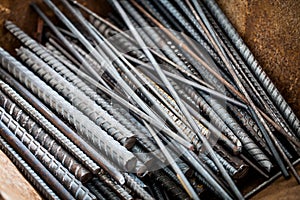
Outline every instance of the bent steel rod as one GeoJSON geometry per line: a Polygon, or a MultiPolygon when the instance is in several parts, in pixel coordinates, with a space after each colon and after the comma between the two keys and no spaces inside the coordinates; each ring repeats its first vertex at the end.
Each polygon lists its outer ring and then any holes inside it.
{"type": "MultiPolygon", "coordinates": [[[[218,159],[212,148],[209,143],[205,137],[201,135],[199,128],[193,119],[189,112],[172,86],[168,80],[153,56],[150,52],[146,46],[146,45],[137,31],[133,26],[128,17],[126,13],[118,1],[114,0],[112,0],[113,4],[119,12],[125,22],[135,38],[146,55],[152,64],[155,68],[157,73],[161,79],[168,89],[172,96],[175,100],[182,112],[187,119],[192,128],[197,135],[201,140],[217,166],[218,166],[219,169],[224,178],[227,182],[231,188],[232,190],[239,199],[243,199],[242,195],[231,178],[218,159]]],[[[133,3],[137,5],[135,2],[131,1],[133,3]]]]}

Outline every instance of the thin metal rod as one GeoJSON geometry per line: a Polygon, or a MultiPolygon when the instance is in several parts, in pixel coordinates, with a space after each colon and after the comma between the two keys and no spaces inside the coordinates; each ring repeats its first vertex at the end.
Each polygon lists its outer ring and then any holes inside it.
{"type": "Polygon", "coordinates": [[[100,75],[96,72],[95,71],[83,57],[76,51],[65,37],[56,27],[49,19],[39,8],[36,4],[32,3],[31,5],[32,7],[45,22],[51,29],[56,35],[67,49],[74,55],[77,59],[86,69],[92,76],[101,82],[104,86],[108,87],[108,86],[102,79],[100,75]]]}
{"type": "MultiPolygon", "coordinates": [[[[242,199],[243,199],[243,197],[241,193],[218,159],[215,153],[209,143],[205,137],[201,135],[199,128],[195,122],[187,109],[174,89],[162,71],[160,67],[156,61],[153,56],[147,48],[143,48],[146,46],[144,42],[141,38],[136,30],[128,19],[127,15],[121,6],[116,0],[112,0],[113,4],[117,7],[117,9],[125,21],[125,22],[132,33],[137,40],[139,44],[151,62],[153,66],[161,79],[168,89],[172,96],[175,100],[185,117],[186,117],[192,128],[201,140],[202,141],[204,146],[208,152],[219,169],[222,175],[227,182],[237,198],[242,199]]],[[[141,8],[136,2],[132,1],[130,2],[136,6],[134,7],[139,7],[141,8]]]]}
{"type": "MultiPolygon", "coordinates": [[[[97,19],[98,20],[107,25],[116,31],[123,36],[128,39],[135,44],[136,42],[135,40],[124,31],[123,31],[117,27],[113,24],[101,17],[87,8],[76,1],[71,0],[72,3],[77,6],[81,9],[97,19]]],[[[166,57],[164,55],[160,54],[153,49],[149,48],[150,51],[158,57],[167,63],[171,65],[184,74],[189,77],[190,77],[199,83],[204,85],[209,88],[213,89],[213,87],[196,76],[183,69],[175,63],[166,57]]]]}
{"type": "MultiPolygon", "coordinates": [[[[192,0],[196,8],[198,13],[202,18],[205,24],[203,27],[209,39],[221,58],[238,87],[242,92],[250,106],[252,111],[251,113],[256,121],[258,123],[262,133],[277,163],[282,171],[284,176],[288,178],[288,173],[284,166],[283,162],[279,156],[277,151],[275,147],[276,146],[286,162],[289,164],[295,177],[299,183],[300,179],[299,175],[295,171],[279,145],[276,143],[276,138],[272,136],[272,133],[270,129],[263,118],[260,113],[256,108],[256,106],[238,77],[235,67],[231,64],[228,57],[218,39],[210,24],[207,19],[203,14],[202,10],[200,6],[196,0],[192,0]]],[[[196,12],[195,13],[198,17],[199,23],[203,23],[202,22],[196,12]]]]}
{"type": "Polygon", "coordinates": [[[195,200],[200,198],[198,196],[183,173],[178,166],[173,158],[164,145],[151,126],[150,126],[146,123],[144,123],[146,127],[149,131],[152,136],[158,145],[169,163],[177,175],[178,178],[184,188],[187,192],[191,198],[195,199],[195,200]]]}
{"type": "MultiPolygon", "coordinates": [[[[72,33],[76,35],[81,43],[88,49],[91,54],[100,65],[101,65],[104,60],[105,64],[104,66],[108,71],[115,79],[128,95],[132,98],[149,114],[154,118],[159,119],[157,115],[153,113],[153,112],[135,93],[120,76],[119,74],[110,61],[111,61],[106,55],[100,48],[95,49],[79,31],[65,16],[50,0],[43,0],[53,11],[59,18],[72,32],[72,33]]],[[[119,65],[125,67],[122,69],[128,69],[124,65],[104,43],[100,39],[90,28],[86,23],[82,16],[79,16],[78,13],[74,13],[74,9],[72,7],[68,6],[69,9],[74,15],[81,24],[83,26],[88,29],[90,33],[96,40],[98,44],[103,44],[101,47],[105,49],[106,53],[107,53],[114,58],[113,60],[117,62],[119,65]]],[[[181,138],[180,142],[184,139],[172,132],[168,132],[173,134],[171,137],[176,138],[181,138]]],[[[177,125],[170,120],[168,120],[176,129],[177,125]]],[[[165,112],[161,112],[166,118],[170,118],[165,112]]],[[[181,130],[177,127],[177,131],[181,132],[181,130]]],[[[68,5],[66,1],[62,1],[67,5],[68,5]]],[[[145,88],[142,85],[141,89],[145,88]]],[[[135,82],[139,84],[139,81],[135,82]]],[[[159,108],[158,111],[162,111],[159,108]]],[[[184,144],[186,144],[186,140],[185,142],[184,144]]],[[[146,90],[143,91],[147,92],[146,90]]],[[[155,101],[152,102],[155,103],[155,101]]]]}
{"type": "MultiPolygon", "coordinates": [[[[229,102],[242,108],[245,108],[245,110],[248,106],[241,102],[225,95],[217,91],[201,85],[195,82],[189,80],[181,76],[170,72],[165,70],[161,70],[169,77],[175,79],[181,82],[189,85],[195,88],[208,93],[213,96],[220,98],[229,102]]],[[[153,66],[140,60],[133,57],[129,55],[125,54],[122,55],[129,60],[146,68],[150,70],[154,71],[153,66]]],[[[138,66],[136,67],[141,67],[139,66],[138,66]]]]}

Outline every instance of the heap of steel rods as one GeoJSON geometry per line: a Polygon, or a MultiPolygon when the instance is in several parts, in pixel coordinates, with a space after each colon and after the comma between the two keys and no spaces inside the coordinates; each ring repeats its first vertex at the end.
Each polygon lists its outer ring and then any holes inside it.
{"type": "Polygon", "coordinates": [[[16,50],[17,59],[0,48],[0,147],[45,199],[171,199],[198,199],[202,198],[241,199],[249,197],[282,174],[287,179],[291,172],[300,184],[300,179],[293,165],[298,163],[300,152],[300,122],[262,69],[230,23],[213,0],[173,0],[130,0],[126,1],[108,0],[116,12],[105,19],[75,1],[59,0],[65,9],[63,13],[51,0],[43,0],[44,4],[53,12],[60,21],[60,27],[47,17],[37,4],[30,5],[44,22],[44,41],[37,42],[11,21],[6,21],[5,28],[24,44],[16,50]],[[246,195],[241,192],[240,180],[246,179],[250,173],[266,181],[246,195]]]}

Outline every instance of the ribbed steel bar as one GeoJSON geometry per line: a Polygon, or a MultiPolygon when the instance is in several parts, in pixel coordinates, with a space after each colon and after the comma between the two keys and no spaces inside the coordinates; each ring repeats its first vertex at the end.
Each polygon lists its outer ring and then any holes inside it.
{"type": "MultiPolygon", "coordinates": [[[[163,25],[154,18],[148,13],[140,6],[136,3],[132,2],[135,6],[136,7],[146,16],[167,35],[176,43],[174,44],[181,46],[182,51],[189,55],[194,59],[220,81],[225,86],[234,94],[238,96],[240,99],[246,103],[248,103],[245,97],[232,85],[218,73],[212,68],[208,65],[214,64],[215,65],[211,60],[211,58],[207,55],[203,58],[198,55],[191,50],[192,49],[176,37],[173,32],[169,30],[164,28],[163,25]],[[209,58],[208,60],[205,58],[209,58]]],[[[263,116],[271,123],[275,125],[273,121],[266,115],[262,112],[260,111],[263,116]]],[[[189,41],[189,45],[193,46],[195,44],[190,44],[190,42],[189,41]]],[[[202,46],[198,46],[199,49],[202,46]]],[[[204,53],[204,51],[201,52],[204,53]]]]}
{"type": "MultiPolygon", "coordinates": [[[[219,135],[215,135],[216,138],[228,145],[229,148],[231,148],[232,152],[237,153],[241,151],[242,146],[240,141],[224,122],[214,111],[210,106],[192,87],[188,86],[183,86],[183,88],[173,80],[169,80],[170,82],[179,94],[186,100],[190,103],[194,103],[194,104],[198,109],[198,107],[208,116],[209,116],[211,123],[212,123],[218,127],[227,137],[224,137],[223,134],[219,135]],[[230,139],[235,146],[234,149],[228,140],[229,137],[230,139]]],[[[201,120],[199,120],[207,126],[208,124],[204,118],[197,115],[201,120]]],[[[167,68],[171,73],[177,73],[173,70],[175,69],[167,68]]],[[[219,132],[213,132],[214,134],[219,132]]]]}
{"type": "Polygon", "coordinates": [[[97,178],[95,176],[95,179],[94,177],[90,183],[91,184],[95,187],[96,191],[97,191],[103,195],[106,199],[116,200],[120,200],[120,199],[114,191],[108,186],[97,178]]]}
{"type": "MultiPolygon", "coordinates": [[[[94,71],[88,63],[82,58],[78,52],[74,50],[74,48],[70,45],[66,39],[58,30],[56,31],[52,29],[59,38],[63,43],[65,46],[76,58],[89,73],[90,74],[95,78],[101,82],[102,84],[106,86],[105,83],[106,82],[103,82],[100,75],[94,71]]],[[[51,29],[53,24],[48,19],[48,18],[44,15],[36,4],[32,3],[31,5],[36,12],[45,20],[50,27],[51,29]],[[49,22],[51,23],[48,23],[49,22]]]]}
{"type": "Polygon", "coordinates": [[[219,41],[222,42],[222,46],[227,50],[228,55],[230,55],[235,58],[231,58],[231,59],[236,61],[237,63],[236,64],[239,69],[240,72],[243,72],[243,76],[246,78],[248,83],[252,85],[253,90],[256,90],[255,94],[260,100],[260,101],[264,106],[267,110],[267,111],[272,117],[282,128],[281,131],[279,128],[280,133],[281,133],[285,135],[292,141],[296,142],[297,140],[291,136],[294,134],[290,132],[290,129],[286,122],[265,91],[261,86],[261,85],[258,81],[254,76],[244,61],[238,53],[224,33],[208,11],[207,12],[206,8],[202,7],[207,17],[207,18],[214,28],[214,29],[218,34],[218,35],[222,40],[219,41]]]}
{"type": "Polygon", "coordinates": [[[274,103],[280,111],[281,113],[296,133],[299,138],[300,136],[300,121],[287,103],[282,96],[278,90],[266,74],[258,63],[254,56],[247,46],[243,41],[237,32],[228,19],[221,10],[215,1],[210,1],[206,0],[202,2],[204,2],[207,7],[211,12],[220,25],[226,33],[248,65],[252,72],[256,77],[262,85],[265,90],[270,96],[274,103]]]}
{"type": "Polygon", "coordinates": [[[141,139],[143,142],[144,140],[143,145],[149,152],[152,155],[160,160],[160,161],[165,162],[165,157],[162,155],[157,146],[152,139],[150,134],[140,121],[137,120],[129,111],[130,110],[123,109],[121,105],[117,104],[114,104],[114,108],[118,111],[119,111],[121,115],[128,119],[140,132],[142,134],[138,134],[138,137],[141,137],[141,139]]]}
{"type": "MultiPolygon", "coordinates": [[[[180,75],[169,72],[170,71],[163,70],[163,71],[166,75],[166,76],[182,83],[187,84],[197,89],[207,93],[215,97],[217,97],[219,98],[235,105],[242,108],[246,108],[248,107],[244,104],[232,98],[212,89],[208,87],[203,86],[190,80],[185,78],[180,75]]],[[[145,69],[146,68],[148,70],[154,71],[153,67],[150,64],[146,63],[128,55],[124,55],[124,57],[130,61],[134,62],[135,63],[139,65],[137,67],[141,69],[145,69]]]]}
{"type": "Polygon", "coordinates": [[[183,191],[181,187],[180,187],[166,175],[166,174],[162,172],[164,171],[158,170],[150,174],[152,175],[150,176],[153,181],[158,183],[160,187],[167,191],[170,196],[175,199],[187,199],[189,198],[187,194],[183,191]]]}
{"type": "MultiPolygon", "coordinates": [[[[8,85],[2,81],[0,81],[0,87],[3,92],[4,93],[8,96],[23,110],[33,119],[42,127],[66,149],[90,170],[93,172],[97,172],[99,170],[99,166],[92,160],[80,149],[72,142],[61,132],[42,115],[34,108],[24,99],[14,90],[8,85]]],[[[6,77],[5,81],[9,83],[8,78],[5,73],[1,73],[1,77],[2,79],[5,75],[6,77]]]]}
{"type": "MultiPolygon", "coordinates": [[[[218,57],[216,53],[211,47],[200,35],[197,30],[193,27],[191,23],[189,23],[186,19],[172,3],[168,0],[159,0],[160,4],[164,6],[169,12],[181,25],[183,29],[187,32],[202,46],[206,49],[206,50],[219,65],[224,65],[224,64],[220,58],[218,57]]],[[[172,20],[174,19],[170,19],[168,20],[172,20]]]]}
{"type": "Polygon", "coordinates": [[[114,30],[108,25],[104,23],[101,23],[101,21],[91,15],[89,16],[89,20],[101,34],[102,34],[112,43],[123,53],[127,53],[132,56],[138,59],[140,59],[146,61],[145,56],[141,51],[141,50],[137,48],[136,44],[135,44],[127,38],[120,34],[115,30],[114,30]]]}
{"type": "Polygon", "coordinates": [[[7,70],[14,76],[47,104],[59,113],[64,118],[77,129],[77,133],[81,135],[84,138],[97,149],[102,153],[109,158],[114,162],[124,169],[130,170],[134,168],[136,163],[136,158],[132,153],[128,151],[110,136],[88,118],[79,111],[58,94],[20,63],[3,50],[1,48],[0,53],[1,63],[3,67],[7,70]]]}
{"type": "Polygon", "coordinates": [[[199,21],[196,15],[195,14],[193,9],[191,9],[191,8],[188,3],[189,3],[189,1],[185,1],[175,0],[174,1],[187,17],[188,19],[193,25],[196,28],[197,32],[201,34],[202,38],[204,38],[208,44],[209,43],[211,46],[211,42],[209,36],[202,27],[199,23],[199,21]]]}
{"type": "Polygon", "coordinates": [[[136,10],[131,4],[127,2],[126,4],[125,2],[123,3],[124,7],[127,11],[138,23],[148,35],[152,40],[162,51],[168,58],[178,65],[184,68],[188,68],[185,65],[185,63],[181,61],[178,57],[171,49],[167,44],[162,37],[163,33],[161,34],[160,30],[155,28],[150,27],[150,25],[136,10]]]}
{"type": "MultiPolygon", "coordinates": [[[[139,16],[139,14],[133,10],[133,8],[128,4],[126,4],[126,7],[129,12],[132,16],[136,16],[135,19],[137,19],[140,23],[141,26],[147,26],[147,23],[146,22],[142,20],[141,16],[139,16]]],[[[149,33],[149,36],[153,36],[152,37],[154,41],[155,39],[157,44],[161,44],[163,41],[154,30],[148,30],[152,33],[149,33]]],[[[165,49],[165,51],[163,51],[170,55],[170,56],[174,61],[174,57],[176,57],[175,54],[170,54],[171,51],[172,52],[170,49],[165,49]]],[[[162,44],[161,46],[163,49],[165,45],[162,44]]],[[[224,118],[227,119],[228,119],[228,115],[224,118]]],[[[175,59],[177,61],[178,61],[178,57],[177,59],[175,59]]],[[[180,64],[182,65],[182,61],[180,64]]],[[[178,62],[177,64],[179,64],[178,62]]],[[[186,66],[185,68],[187,68],[186,66]]]]}
{"type": "Polygon", "coordinates": [[[63,186],[43,165],[25,146],[4,124],[0,119],[0,129],[1,135],[6,141],[18,154],[23,156],[22,158],[28,163],[39,176],[45,177],[45,181],[51,188],[51,189],[55,190],[59,198],[64,199],[74,199],[74,198],[63,186]]]}
{"type": "Polygon", "coordinates": [[[127,186],[131,189],[141,198],[145,200],[154,200],[154,198],[143,188],[128,174],[126,173],[124,173],[124,178],[125,176],[127,186]]]}
{"type": "Polygon", "coordinates": [[[96,199],[92,194],[90,194],[89,190],[84,187],[81,182],[77,180],[74,176],[45,149],[29,134],[8,114],[6,113],[4,109],[0,107],[1,120],[20,140],[28,149],[33,154],[41,161],[44,165],[70,192],[75,198],[80,199],[96,199]]]}
{"type": "MultiPolygon", "coordinates": [[[[170,105],[168,107],[163,104],[157,99],[155,98],[156,103],[160,105],[161,109],[170,116],[170,118],[176,125],[177,123],[178,128],[180,128],[185,137],[186,141],[187,140],[194,145],[196,150],[200,149],[201,145],[199,140],[195,134],[195,133],[191,131],[191,130],[186,124],[186,123],[176,116],[172,111],[167,108],[170,107],[174,108],[170,105]]],[[[139,96],[146,99],[146,101],[148,100],[147,98],[142,96],[141,92],[138,92],[138,88],[125,76],[122,76],[122,74],[121,74],[122,78],[132,87],[134,91],[136,91],[139,96]]],[[[150,79],[147,79],[150,86],[151,84],[148,80],[150,79]]],[[[153,85],[152,85],[155,91],[157,91],[154,87],[153,85]]],[[[143,77],[144,78],[145,78],[144,74],[143,77]]]]}
{"type": "Polygon", "coordinates": [[[163,123],[158,122],[155,118],[155,120],[151,117],[146,114],[136,107],[128,102],[118,95],[99,84],[99,83],[82,72],[76,68],[75,69],[72,65],[68,65],[67,63],[63,63],[76,74],[91,84],[96,88],[118,102],[138,116],[153,125],[160,130],[168,135],[172,137],[176,136],[175,139],[176,140],[183,145],[188,148],[191,148],[191,144],[176,135],[167,127],[163,125],[163,123]]]}
{"type": "MultiPolygon", "coordinates": [[[[14,87],[15,90],[23,96],[26,101],[22,100],[23,101],[19,104],[20,106],[25,105],[22,109],[27,110],[29,114],[33,112],[32,117],[38,116],[37,121],[41,120],[41,124],[48,123],[47,121],[48,120],[52,123],[55,124],[58,129],[67,136],[79,147],[84,150],[85,153],[96,161],[101,167],[109,172],[111,176],[115,178],[119,183],[124,184],[125,180],[121,173],[109,162],[102,155],[89,145],[71,129],[63,122],[34,96],[14,79],[7,72],[0,68],[0,77],[7,83],[14,87]],[[30,106],[30,104],[35,106],[35,107],[39,112],[38,112],[30,106]],[[47,119],[47,120],[43,120],[46,118],[41,117],[40,111],[47,119]]],[[[96,171],[100,168],[95,164],[89,159],[82,159],[85,157],[79,156],[81,158],[82,162],[86,164],[92,171],[96,171]]],[[[18,98],[15,98],[17,94],[14,90],[6,85],[4,85],[4,91],[8,91],[7,95],[13,94],[11,97],[16,100],[18,98]]],[[[77,155],[81,155],[80,151],[77,155]]],[[[21,99],[18,97],[19,101],[21,99]]]]}
{"type": "MultiPolygon", "coordinates": [[[[139,93],[144,100],[145,101],[151,103],[157,108],[158,108],[158,111],[163,114],[163,116],[167,118],[169,122],[173,125],[175,124],[176,129],[182,134],[182,132],[176,124],[176,123],[173,122],[172,117],[169,117],[166,113],[170,114],[171,113],[170,111],[166,112],[160,112],[162,111],[161,109],[167,108],[164,106],[146,90],[145,91],[144,85],[141,84],[128,70],[123,64],[119,62],[119,65],[122,70],[124,70],[124,72],[121,72],[120,69],[118,70],[122,77],[127,79],[127,83],[133,83],[129,85],[134,88],[132,89],[139,92],[140,88],[142,92],[139,93]],[[126,75],[124,73],[125,71],[126,75]],[[130,77],[131,79],[131,80],[129,79],[130,77]],[[136,86],[133,85],[136,84],[136,86]],[[127,77],[128,74],[128,79],[127,77]]],[[[124,61],[131,70],[135,72],[136,75],[138,75],[140,79],[145,80],[144,77],[139,76],[141,74],[124,58],[123,57],[113,46],[108,43],[108,41],[103,38],[108,46],[120,57],[121,57],[122,61],[124,61]]],[[[114,60],[118,57],[113,57],[113,61],[114,60]]],[[[151,85],[148,85],[146,81],[146,83],[147,85],[151,87],[151,85]]],[[[177,116],[179,115],[178,113],[177,116]]]]}
{"type": "MultiPolygon", "coordinates": [[[[157,149],[153,146],[153,143],[149,143],[149,140],[146,141],[145,137],[141,131],[142,130],[139,130],[133,125],[131,121],[124,116],[118,111],[110,104],[93,90],[86,84],[74,74],[59,62],[42,48],[38,46],[33,48],[32,48],[36,53],[38,55],[42,58],[54,69],[61,75],[66,79],[68,80],[87,95],[99,105],[116,119],[129,130],[137,137],[138,137],[139,141],[151,148],[148,150],[153,151],[157,149]]],[[[152,158],[147,158],[143,156],[145,162],[149,163],[148,162],[149,159],[151,160],[152,158]]],[[[122,109],[126,112],[129,112],[124,109],[122,109]]]]}
{"type": "Polygon", "coordinates": [[[123,187],[113,181],[106,173],[102,171],[98,175],[99,180],[106,184],[107,185],[121,198],[125,200],[131,200],[133,199],[132,195],[127,192],[123,187]]]}
{"type": "MultiPolygon", "coordinates": [[[[125,8],[135,20],[137,20],[142,27],[144,27],[144,28],[147,33],[153,40],[162,50],[167,56],[177,64],[181,66],[186,69],[188,68],[185,65],[177,56],[168,46],[164,41],[162,37],[158,34],[159,30],[156,30],[147,28],[149,25],[129,3],[125,3],[125,1],[123,4],[125,8]]],[[[226,119],[228,119],[229,118],[227,114],[225,118],[226,119]]],[[[216,103],[212,104],[215,105],[216,105],[216,103]]]]}
{"type": "MultiPolygon", "coordinates": [[[[246,98],[231,85],[212,69],[200,58],[193,52],[192,52],[190,48],[184,44],[181,44],[181,46],[187,53],[191,54],[193,58],[197,60],[200,63],[215,76],[229,89],[237,95],[246,102],[250,101],[251,107],[255,109],[255,111],[250,110],[254,115],[258,115],[259,117],[260,118],[255,118],[256,122],[259,123],[262,121],[265,125],[259,125],[262,131],[263,129],[264,131],[264,135],[270,145],[268,146],[272,146],[272,142],[268,136],[269,136],[267,132],[266,133],[265,128],[268,129],[268,127],[265,123],[257,109],[258,108],[254,108],[255,106],[251,100],[252,99],[246,98]]],[[[284,167],[284,166],[280,158],[273,145],[272,150],[280,167],[286,176],[288,176],[288,173],[284,167]]],[[[141,8],[138,9],[144,12],[143,13],[149,17],[157,26],[162,27],[160,23],[154,19],[141,8]]],[[[165,33],[175,41],[178,43],[179,42],[169,30],[164,29],[165,33]]],[[[274,140],[272,133],[268,130],[269,133],[272,137],[275,142],[275,145],[277,145],[276,140],[274,140]]],[[[285,159],[288,163],[290,166],[290,164],[289,160],[285,158],[285,159]]],[[[298,178],[297,174],[295,173],[294,172],[296,178],[298,178]]],[[[279,148],[279,149],[282,154],[282,149],[279,148]]],[[[136,5],[137,8],[140,5],[136,5]]],[[[284,153],[283,156],[284,157],[285,157],[284,153]]],[[[247,93],[244,94],[247,95],[247,93]]]]}
{"type": "MultiPolygon", "coordinates": [[[[125,38],[129,40],[130,42],[135,43],[136,43],[130,36],[108,21],[99,16],[88,9],[82,5],[75,1],[72,1],[72,3],[79,7],[81,9],[88,13],[94,19],[93,21],[97,28],[98,23],[99,24],[103,24],[102,23],[108,26],[115,31],[116,31],[125,38]]],[[[200,83],[206,86],[212,88],[208,84],[204,82],[200,79],[192,74],[189,73],[185,71],[180,67],[171,61],[169,60],[164,56],[163,56],[152,49],[149,50],[161,59],[175,67],[177,69],[183,72],[186,76],[190,77],[200,83]]],[[[145,56],[145,61],[148,60],[145,56]]],[[[98,30],[101,32],[102,28],[101,30],[98,30]]],[[[176,33],[175,31],[174,33],[176,33]]],[[[103,34],[105,34],[104,32],[103,34]]]]}
{"type": "Polygon", "coordinates": [[[0,149],[4,152],[17,168],[21,171],[23,176],[25,176],[25,177],[43,197],[49,200],[59,200],[59,198],[40,176],[34,171],[32,167],[30,167],[18,153],[0,136],[0,149]]]}
{"type": "Polygon", "coordinates": [[[87,182],[87,188],[96,196],[97,200],[106,200],[106,199],[102,193],[103,192],[98,191],[98,190],[93,184],[89,182],[88,184],[87,182]]]}
{"type": "Polygon", "coordinates": [[[9,114],[30,134],[47,150],[73,174],[74,174],[77,179],[84,183],[88,181],[92,176],[91,172],[84,167],[71,155],[59,144],[40,127],[37,123],[6,96],[0,91],[0,104],[6,111],[9,114]]]}
{"type": "MultiPolygon", "coordinates": [[[[253,150],[251,154],[255,155],[262,154],[260,150],[251,139],[239,125],[236,121],[225,109],[220,103],[219,101],[213,98],[209,95],[202,92],[200,92],[200,93],[208,104],[213,108],[213,109],[219,116],[235,134],[241,141],[245,147],[246,149],[250,149],[253,150]]],[[[225,93],[225,88],[219,86],[222,86],[222,83],[208,71],[203,67],[194,62],[191,63],[195,65],[193,66],[198,66],[197,68],[199,73],[204,77],[206,77],[210,83],[220,91],[224,93],[225,93]]],[[[193,97],[199,100],[201,100],[201,98],[197,92],[193,92],[193,97]]],[[[191,88],[185,87],[188,91],[192,92],[191,88]]],[[[268,166],[266,170],[270,170],[270,166],[268,166]]],[[[194,60],[193,58],[190,59],[194,60]]]]}
{"type": "Polygon", "coordinates": [[[276,161],[283,173],[285,177],[288,177],[288,173],[285,167],[283,162],[279,156],[278,154],[281,154],[283,158],[288,164],[292,170],[293,173],[298,182],[300,183],[300,178],[293,167],[274,136],[269,127],[266,123],[261,114],[256,107],[253,101],[246,90],[244,85],[242,84],[240,79],[239,79],[236,67],[230,63],[228,56],[225,52],[220,43],[214,31],[208,28],[210,28],[211,27],[209,23],[206,23],[207,28],[209,29],[209,34],[214,38],[210,41],[213,42],[215,48],[216,48],[219,55],[223,61],[226,67],[233,78],[235,83],[236,83],[238,88],[239,88],[249,104],[249,108],[251,111],[252,116],[253,114],[254,119],[258,124],[269,147],[276,161]],[[278,148],[279,153],[277,151],[278,148]]]}
{"type": "Polygon", "coordinates": [[[133,134],[110,115],[99,106],[87,96],[80,90],[74,86],[68,81],[61,76],[53,69],[44,62],[37,57],[32,53],[24,48],[21,48],[17,51],[18,55],[23,62],[27,64],[27,66],[54,89],[58,92],[75,107],[85,114],[105,131],[126,147],[130,148],[134,145],[135,141],[133,134]]]}

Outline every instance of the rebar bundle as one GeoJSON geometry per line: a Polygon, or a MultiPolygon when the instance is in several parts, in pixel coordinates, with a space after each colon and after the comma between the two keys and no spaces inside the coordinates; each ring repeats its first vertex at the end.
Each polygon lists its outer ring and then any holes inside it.
{"type": "Polygon", "coordinates": [[[300,184],[300,178],[293,165],[299,156],[299,121],[257,62],[220,9],[214,1],[181,0],[130,0],[126,1],[108,0],[115,12],[110,18],[106,19],[73,0],[59,0],[66,13],[50,0],[42,0],[55,15],[60,23],[49,17],[35,4],[30,5],[45,24],[43,30],[44,38],[42,42],[37,41],[11,21],[5,21],[5,28],[23,43],[16,51],[16,58],[0,47],[0,147],[45,199],[192,199],[199,199],[208,195],[214,199],[243,199],[252,195],[273,179],[268,179],[279,171],[287,179],[291,172],[300,184]],[[267,181],[245,196],[239,184],[249,173],[257,173],[267,181]]]}

